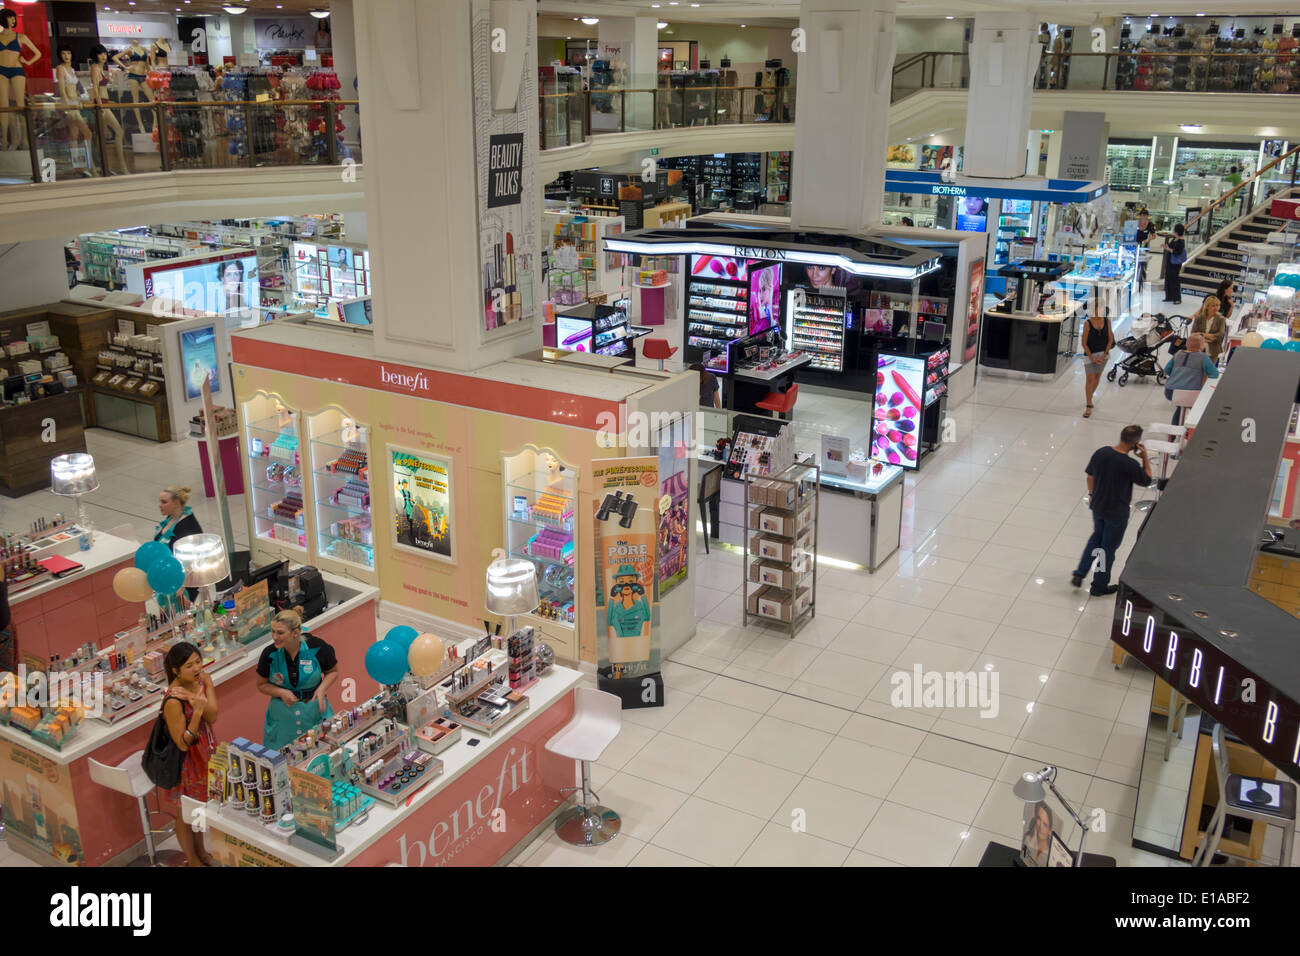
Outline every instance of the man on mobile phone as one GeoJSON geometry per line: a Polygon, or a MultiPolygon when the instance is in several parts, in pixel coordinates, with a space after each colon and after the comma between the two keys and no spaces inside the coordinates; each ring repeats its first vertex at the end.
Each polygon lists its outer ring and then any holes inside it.
{"type": "Polygon", "coordinates": [[[1143,431],[1137,424],[1124,427],[1117,445],[1103,447],[1094,452],[1085,470],[1095,528],[1084,549],[1078,566],[1070,579],[1074,587],[1080,587],[1094,561],[1096,550],[1104,552],[1093,577],[1089,594],[1096,596],[1114,594],[1119,586],[1110,584],[1111,571],[1129,519],[1132,489],[1134,485],[1146,487],[1152,483],[1152,472],[1147,453],[1141,442],[1143,431]]]}

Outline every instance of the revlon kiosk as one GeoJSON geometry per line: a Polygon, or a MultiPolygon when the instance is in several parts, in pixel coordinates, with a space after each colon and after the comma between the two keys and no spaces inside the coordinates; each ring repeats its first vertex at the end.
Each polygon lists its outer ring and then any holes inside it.
{"type": "MultiPolygon", "coordinates": [[[[370,332],[288,320],[232,335],[233,372],[254,564],[284,557],[377,589],[382,619],[437,635],[447,645],[530,624],[559,662],[527,689],[528,708],[493,734],[462,727],[460,739],[438,753],[442,771],[395,805],[377,803],[339,832],[332,859],[280,838],[252,817],[214,811],[208,814],[213,853],[220,861],[298,865],[485,865],[508,858],[545,826],[562,806],[560,788],[574,786],[575,763],[545,751],[545,742],[573,716],[573,686],[597,665],[596,604],[590,572],[598,530],[593,469],[609,459],[660,455],[660,494],[670,496],[695,526],[694,463],[687,441],[697,394],[696,375],[637,368],[629,360],[546,349],[469,372],[445,372],[378,359],[370,332]],[[485,573],[492,560],[508,555],[535,563],[541,605],[508,621],[487,611],[485,573]]],[[[689,567],[692,551],[685,542],[670,590],[661,583],[655,618],[664,658],[694,633],[694,579],[689,567]]],[[[358,654],[339,660],[343,674],[356,679],[358,703],[377,690],[358,654]]]]}

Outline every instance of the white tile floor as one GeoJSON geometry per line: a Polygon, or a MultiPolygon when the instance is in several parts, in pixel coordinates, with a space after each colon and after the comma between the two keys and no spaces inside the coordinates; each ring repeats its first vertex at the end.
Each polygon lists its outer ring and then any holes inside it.
{"type": "MultiPolygon", "coordinates": [[[[1111,603],[1072,588],[1067,577],[1091,529],[1082,470],[1093,450],[1116,439],[1123,424],[1168,421],[1169,406],[1154,383],[1131,382],[1125,389],[1102,381],[1092,419],[1083,420],[1082,371],[1076,365],[1050,382],[982,377],[974,398],[952,411],[957,437],[906,481],[902,551],[876,574],[831,569],[819,575],[818,616],[792,640],[757,627],[740,627],[740,554],[726,549],[696,550],[697,634],[664,666],[668,708],[624,712],[624,732],[593,772],[603,802],[623,815],[623,833],[605,847],[573,851],[551,835],[539,838],[516,861],[525,866],[599,862],[608,865],[975,865],[989,841],[1017,842],[1023,805],[1010,791],[1018,773],[1050,762],[1062,767],[1059,784],[1068,797],[1106,809],[1108,831],[1088,837],[1089,850],[1115,856],[1121,865],[1167,866],[1173,861],[1130,847],[1151,677],[1135,665],[1113,669],[1109,639],[1111,603]],[[971,709],[901,710],[890,705],[890,674],[919,664],[926,670],[997,670],[1001,711],[987,720],[971,709]]],[[[798,445],[814,447],[822,427],[865,441],[869,416],[861,403],[820,394],[800,395],[798,445]]]]}
{"type": "MultiPolygon", "coordinates": [[[[1110,666],[1110,604],[1069,587],[1068,573],[1091,529],[1081,470],[1094,448],[1114,442],[1122,425],[1168,420],[1169,406],[1154,383],[1131,382],[1125,389],[1102,381],[1093,418],[1083,421],[1082,371],[1075,365],[1050,382],[983,377],[972,400],[951,411],[957,437],[907,480],[901,552],[875,574],[832,569],[819,575],[819,615],[791,639],[740,623],[740,555],[724,548],[696,554],[697,634],[663,666],[668,695],[663,708],[624,712],[624,730],[593,770],[594,787],[624,819],[621,836],[602,848],[575,850],[549,835],[537,839],[516,861],[519,865],[975,865],[988,841],[1016,842],[1022,805],[1010,792],[1018,773],[1050,762],[1062,767],[1059,784],[1068,797],[1107,809],[1108,832],[1089,837],[1089,850],[1114,855],[1122,865],[1168,865],[1171,861],[1130,847],[1151,675],[1132,664],[1118,672],[1110,666]],[[899,709],[890,704],[890,675],[920,664],[924,670],[997,670],[1001,712],[986,720],[970,709],[899,709]]],[[[191,441],[162,446],[95,429],[86,439],[98,465],[101,489],[86,500],[93,520],[103,530],[127,523],[142,537],[153,534],[158,487],[184,483],[196,489],[193,507],[205,529],[219,526],[214,504],[203,497],[196,447],[191,441]]],[[[808,393],[799,400],[800,442],[814,448],[819,425],[866,439],[867,408],[848,399],[808,393]]],[[[44,491],[2,504],[0,524],[14,528],[68,504],[44,491]]],[[[241,498],[230,502],[237,540],[248,540],[241,498]]],[[[0,842],[0,866],[26,862],[0,842]]]]}

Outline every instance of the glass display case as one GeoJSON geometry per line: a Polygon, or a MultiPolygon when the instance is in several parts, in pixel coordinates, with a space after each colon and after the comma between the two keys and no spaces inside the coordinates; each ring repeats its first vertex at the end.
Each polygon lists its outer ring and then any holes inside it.
{"type": "Polygon", "coordinates": [[[375,565],[370,485],[368,428],[340,408],[332,407],[308,417],[312,498],[317,555],[372,572],[375,565]]]}
{"type": "Polygon", "coordinates": [[[1110,186],[1113,191],[1139,191],[1149,184],[1151,174],[1152,146],[1148,143],[1143,145],[1127,144],[1108,144],[1106,152],[1106,162],[1110,172],[1110,186]]]}
{"type": "Polygon", "coordinates": [[[541,603],[535,614],[545,620],[572,628],[575,621],[575,608],[580,586],[576,542],[577,472],[548,450],[527,446],[517,454],[503,456],[504,522],[507,550],[511,556],[530,560],[536,568],[541,603]]]}
{"type": "Polygon", "coordinates": [[[255,539],[287,546],[292,550],[306,551],[306,544],[303,468],[301,459],[297,412],[288,408],[278,396],[259,393],[243,405],[245,451],[249,470],[247,488],[250,516],[250,536],[255,539]]]}

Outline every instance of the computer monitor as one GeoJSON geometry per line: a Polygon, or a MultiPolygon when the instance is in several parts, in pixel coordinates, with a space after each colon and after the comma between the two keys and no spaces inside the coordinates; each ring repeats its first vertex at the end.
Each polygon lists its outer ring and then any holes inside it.
{"type": "Polygon", "coordinates": [[[923,340],[942,341],[946,331],[946,326],[944,322],[928,321],[924,321],[922,327],[922,336],[923,340]]]}
{"type": "Polygon", "coordinates": [[[274,606],[277,593],[282,592],[287,588],[288,570],[288,562],[285,558],[256,568],[249,567],[244,578],[245,586],[252,587],[263,581],[268,581],[268,592],[274,606]]]}

